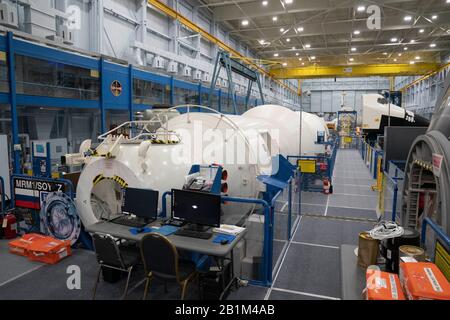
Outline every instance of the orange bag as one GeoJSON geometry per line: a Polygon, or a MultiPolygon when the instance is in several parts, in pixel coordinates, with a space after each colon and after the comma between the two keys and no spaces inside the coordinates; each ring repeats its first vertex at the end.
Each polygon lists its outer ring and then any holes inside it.
{"type": "Polygon", "coordinates": [[[33,242],[45,239],[46,236],[40,234],[30,233],[31,234],[26,234],[20,238],[18,239],[13,240],[8,243],[10,253],[13,253],[18,255],[27,257],[29,253],[28,248],[33,242]]]}
{"type": "Polygon", "coordinates": [[[434,263],[424,262],[400,262],[400,279],[405,292],[410,300],[450,300],[450,284],[439,269],[434,263]]]}
{"type": "Polygon", "coordinates": [[[31,261],[37,261],[50,264],[55,264],[72,253],[71,250],[70,241],[62,241],[51,237],[38,234],[27,234],[19,239],[9,242],[10,252],[28,257],[31,261]]]}
{"type": "Polygon", "coordinates": [[[371,269],[367,269],[366,274],[366,300],[406,300],[404,294],[402,290],[400,281],[397,275],[395,274],[373,270],[371,269]]]}

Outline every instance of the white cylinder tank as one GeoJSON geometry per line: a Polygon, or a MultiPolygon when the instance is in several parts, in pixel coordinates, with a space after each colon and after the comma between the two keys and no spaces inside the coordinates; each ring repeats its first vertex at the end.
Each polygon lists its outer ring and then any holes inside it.
{"type": "MultiPolygon", "coordinates": [[[[121,190],[125,187],[146,188],[158,190],[161,194],[174,188],[181,188],[185,182],[185,178],[193,164],[221,164],[228,173],[228,196],[253,198],[258,196],[261,186],[255,178],[259,175],[272,173],[272,156],[279,154],[285,155],[298,155],[300,114],[283,107],[274,105],[267,105],[253,108],[240,117],[206,112],[194,112],[186,113],[169,120],[164,129],[175,133],[182,139],[177,144],[153,144],[148,140],[119,139],[110,136],[101,148],[112,151],[112,157],[98,156],[90,156],[85,159],[85,166],[78,181],[76,203],[78,212],[85,226],[95,223],[101,218],[110,218],[121,213],[122,194],[121,190]]],[[[326,126],[314,115],[303,113],[303,124],[302,154],[324,153],[324,145],[315,145],[317,131],[326,131],[326,126]]],[[[223,223],[235,223],[252,208],[248,204],[230,204],[223,206],[224,215],[223,223]]]]}

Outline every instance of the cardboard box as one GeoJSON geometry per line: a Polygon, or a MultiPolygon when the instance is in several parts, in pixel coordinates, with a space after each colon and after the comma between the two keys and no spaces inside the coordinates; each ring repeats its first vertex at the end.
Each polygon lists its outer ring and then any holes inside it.
{"type": "Polygon", "coordinates": [[[22,256],[28,257],[29,253],[29,246],[33,243],[37,241],[41,241],[41,240],[46,238],[46,236],[40,234],[30,233],[31,234],[26,234],[24,235],[20,238],[13,240],[8,243],[10,253],[16,254],[22,256]]]}
{"type": "Polygon", "coordinates": [[[368,269],[366,272],[366,300],[406,300],[401,285],[399,277],[395,274],[368,269]]]}
{"type": "Polygon", "coordinates": [[[400,280],[406,296],[411,300],[450,300],[450,285],[446,278],[435,264],[427,262],[408,262],[400,261],[400,280]]]}

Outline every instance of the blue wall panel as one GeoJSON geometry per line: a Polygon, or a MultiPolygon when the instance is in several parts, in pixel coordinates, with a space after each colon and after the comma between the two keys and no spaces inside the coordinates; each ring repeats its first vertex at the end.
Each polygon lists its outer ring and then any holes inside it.
{"type": "Polygon", "coordinates": [[[105,61],[104,66],[102,77],[102,89],[104,93],[103,98],[103,102],[105,109],[128,110],[130,106],[129,93],[130,95],[130,87],[129,68],[118,65],[111,63],[105,61]],[[114,95],[112,87],[114,83],[118,83],[120,84],[122,89],[120,95],[114,95]]]}

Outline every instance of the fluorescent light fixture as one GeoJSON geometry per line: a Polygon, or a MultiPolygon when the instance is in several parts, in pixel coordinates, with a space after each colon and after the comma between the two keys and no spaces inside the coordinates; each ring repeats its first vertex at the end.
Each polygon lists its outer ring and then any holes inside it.
{"type": "Polygon", "coordinates": [[[414,38],[413,40],[412,38],[410,41],[411,44],[414,44],[415,42],[414,38]]]}
{"type": "Polygon", "coordinates": [[[360,33],[360,31],[359,30],[355,30],[353,33],[356,35],[359,35],[360,33]]]}
{"type": "Polygon", "coordinates": [[[350,63],[351,62],[354,61],[354,58],[349,58],[350,63]]]}
{"type": "Polygon", "coordinates": [[[305,48],[311,48],[311,45],[309,44],[305,44],[305,48]]]}
{"type": "Polygon", "coordinates": [[[287,66],[287,63],[285,62],[281,65],[286,66],[287,66]]]}
{"type": "Polygon", "coordinates": [[[274,53],[274,57],[278,57],[280,55],[278,53],[274,53]]]}
{"type": "Polygon", "coordinates": [[[420,33],[424,33],[425,30],[424,29],[420,29],[419,32],[420,33]]]}
{"type": "Polygon", "coordinates": [[[311,60],[315,60],[317,58],[315,56],[311,56],[311,60]]]}
{"type": "Polygon", "coordinates": [[[265,40],[261,39],[260,41],[259,39],[259,43],[262,45],[265,44],[265,40]]]}
{"type": "Polygon", "coordinates": [[[357,9],[358,12],[364,12],[366,8],[364,7],[366,6],[358,6],[357,9]]]}
{"type": "Polygon", "coordinates": [[[389,40],[392,42],[396,42],[399,40],[395,37],[394,37],[389,40]]]}
{"type": "Polygon", "coordinates": [[[296,47],[294,46],[293,45],[292,50],[296,50],[296,47]]]}
{"type": "Polygon", "coordinates": [[[436,44],[435,43],[431,43],[430,46],[432,48],[436,47],[436,44]]]}
{"type": "Polygon", "coordinates": [[[298,58],[299,61],[303,61],[302,60],[301,56],[300,58],[298,58]]]}
{"type": "Polygon", "coordinates": [[[410,61],[410,64],[415,64],[415,61],[410,61]]]}
{"type": "Polygon", "coordinates": [[[383,55],[387,55],[388,53],[387,52],[383,52],[383,55]]]}
{"type": "Polygon", "coordinates": [[[302,61],[302,65],[305,65],[304,61],[303,63],[302,61]]]}
{"type": "Polygon", "coordinates": [[[265,6],[269,5],[268,4],[268,1],[262,1],[262,5],[265,6]]]}
{"type": "Polygon", "coordinates": [[[278,20],[278,18],[279,17],[276,16],[272,17],[272,21],[274,21],[274,22],[278,20]]]}
{"type": "Polygon", "coordinates": [[[402,57],[402,53],[398,53],[399,58],[401,55],[402,57]]]}
{"type": "Polygon", "coordinates": [[[358,49],[356,47],[352,47],[351,50],[353,52],[354,52],[358,49]]]}
{"type": "Polygon", "coordinates": [[[304,28],[302,27],[298,27],[297,30],[299,32],[303,32],[304,30],[304,28]]]}
{"type": "Polygon", "coordinates": [[[416,56],[415,58],[416,60],[420,60],[420,56],[416,56]]]}
{"type": "Polygon", "coordinates": [[[397,59],[395,57],[393,61],[396,62],[397,62],[397,59]]]}
{"type": "Polygon", "coordinates": [[[406,51],[408,50],[408,47],[404,47],[403,50],[406,51]]]}
{"type": "Polygon", "coordinates": [[[280,28],[280,32],[284,32],[286,30],[284,28],[280,28]]]}
{"type": "Polygon", "coordinates": [[[285,4],[292,4],[293,2],[293,0],[285,0],[285,2],[284,0],[285,4]]]}
{"type": "Polygon", "coordinates": [[[404,17],[404,21],[411,21],[412,20],[412,16],[408,15],[404,17]]]}
{"type": "Polygon", "coordinates": [[[244,26],[247,26],[249,23],[249,21],[247,20],[242,20],[241,24],[244,26]]]}
{"type": "MultiPolygon", "coordinates": [[[[299,56],[299,53],[297,51],[296,56],[299,56]]],[[[301,59],[300,57],[299,59],[301,59]]]]}
{"type": "Polygon", "coordinates": [[[435,20],[439,17],[436,15],[432,15],[431,19],[434,20],[435,20]]]}
{"type": "Polygon", "coordinates": [[[287,37],[286,42],[290,42],[290,38],[288,38],[287,37]]]}

